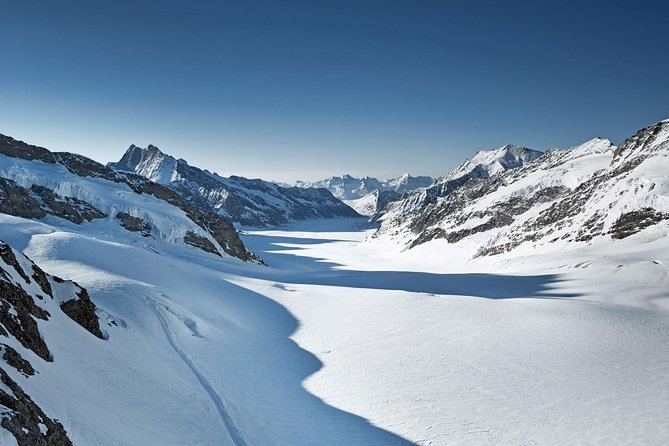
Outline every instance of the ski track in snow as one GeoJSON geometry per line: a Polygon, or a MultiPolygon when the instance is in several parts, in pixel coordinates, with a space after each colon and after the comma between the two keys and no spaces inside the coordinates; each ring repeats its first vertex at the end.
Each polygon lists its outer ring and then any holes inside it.
{"type": "Polygon", "coordinates": [[[147,296],[144,297],[151,307],[160,323],[168,341],[173,349],[191,371],[196,378],[202,388],[207,394],[215,408],[232,443],[236,446],[246,446],[247,444],[243,436],[233,421],[225,406],[225,404],[220,395],[214,390],[213,386],[194,363],[188,355],[178,344],[175,333],[171,328],[168,319],[161,309],[165,307],[147,296]]]}

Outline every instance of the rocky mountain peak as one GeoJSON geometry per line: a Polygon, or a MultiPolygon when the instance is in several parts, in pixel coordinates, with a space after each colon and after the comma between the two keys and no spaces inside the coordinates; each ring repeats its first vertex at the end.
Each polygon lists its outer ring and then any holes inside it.
{"type": "Polygon", "coordinates": [[[341,216],[357,216],[354,210],[335,198],[330,192],[324,190],[293,188],[286,188],[258,179],[250,179],[238,176],[223,177],[189,164],[183,159],[177,159],[160,151],[157,147],[150,145],[146,149],[139,148],[129,149],[118,162],[107,165],[117,171],[134,173],[167,187],[194,206],[211,214],[219,215],[246,226],[261,226],[282,224],[292,220],[300,220],[310,218],[327,218],[341,216]]]}

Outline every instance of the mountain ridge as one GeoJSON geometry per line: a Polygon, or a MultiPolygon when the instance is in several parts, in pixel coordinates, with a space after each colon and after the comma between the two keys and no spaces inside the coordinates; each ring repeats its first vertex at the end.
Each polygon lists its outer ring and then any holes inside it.
{"type": "Polygon", "coordinates": [[[625,238],[669,218],[669,203],[665,198],[669,191],[666,173],[669,169],[669,123],[662,121],[640,130],[617,146],[607,139],[595,138],[565,150],[553,149],[522,166],[484,176],[464,177],[448,174],[442,188],[431,197],[408,197],[390,208],[374,238],[395,238],[410,249],[434,240],[443,240],[449,245],[462,247],[470,256],[493,255],[514,250],[522,245],[543,246],[561,246],[565,243],[587,242],[600,237],[625,238]]]}
{"type": "Polygon", "coordinates": [[[260,179],[250,179],[238,176],[223,177],[191,165],[182,159],[178,160],[152,145],[143,149],[132,144],[117,163],[108,163],[109,167],[120,172],[131,172],[173,189],[188,201],[202,208],[219,214],[240,225],[258,227],[279,225],[291,221],[315,218],[350,217],[358,215],[355,211],[330,194],[327,190],[311,188],[303,189],[295,187],[288,188],[260,179]]]}
{"type": "Polygon", "coordinates": [[[207,212],[189,203],[172,190],[137,175],[118,173],[95,161],[81,155],[65,152],[52,152],[45,148],[31,145],[4,135],[0,136],[0,174],[0,211],[7,214],[28,218],[39,219],[49,216],[62,218],[75,224],[110,220],[119,222],[122,227],[144,230],[143,235],[170,240],[177,243],[185,243],[217,255],[229,255],[245,261],[262,262],[257,256],[246,249],[233,226],[228,220],[211,212],[207,212]],[[144,206],[157,209],[157,215],[147,211],[144,206]],[[181,222],[178,227],[174,225],[175,218],[181,222]]]}

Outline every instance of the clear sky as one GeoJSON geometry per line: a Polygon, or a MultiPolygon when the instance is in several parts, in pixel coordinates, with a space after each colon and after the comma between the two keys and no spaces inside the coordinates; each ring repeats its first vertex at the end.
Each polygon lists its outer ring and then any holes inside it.
{"type": "Polygon", "coordinates": [[[0,132],[50,149],[78,152],[103,162],[117,160],[132,142],[143,147],[150,143],[175,156],[217,172],[285,181],[317,178],[346,173],[386,177],[404,173],[442,175],[479,149],[512,143],[542,150],[552,146],[566,147],[600,135],[616,142],[647,125],[669,117],[669,2],[661,1],[366,1],[158,1],[0,0],[0,94],[0,132]]]}

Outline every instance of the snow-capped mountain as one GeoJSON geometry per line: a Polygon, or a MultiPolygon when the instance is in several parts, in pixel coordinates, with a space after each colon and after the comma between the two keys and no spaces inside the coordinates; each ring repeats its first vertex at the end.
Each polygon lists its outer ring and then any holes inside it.
{"type": "Polygon", "coordinates": [[[550,150],[540,157],[520,167],[472,177],[459,176],[460,172],[447,176],[446,187],[427,200],[424,196],[412,203],[395,203],[385,216],[376,238],[392,237],[401,239],[409,248],[434,240],[444,240],[455,249],[468,252],[472,256],[499,254],[521,246],[561,246],[566,243],[587,242],[599,238],[624,238],[669,218],[669,122],[664,121],[643,129],[616,147],[609,140],[597,138],[566,150],[550,150]]]}
{"type": "Polygon", "coordinates": [[[436,183],[441,183],[457,179],[466,176],[470,178],[475,178],[488,177],[503,171],[520,167],[535,160],[543,154],[542,152],[509,144],[494,150],[482,150],[476,153],[474,157],[466,160],[459,166],[445,176],[438,179],[436,183]]]}
{"type": "Polygon", "coordinates": [[[377,212],[375,219],[382,218],[385,213],[396,216],[415,213],[432,203],[440,197],[446,196],[471,179],[488,177],[506,170],[518,168],[540,157],[542,152],[537,151],[522,147],[511,145],[506,145],[496,149],[479,151],[470,159],[465,160],[461,165],[444,176],[440,177],[427,187],[418,188],[399,199],[387,201],[377,212]]]}
{"type": "Polygon", "coordinates": [[[49,410],[37,403],[30,395],[36,394],[38,402],[42,400],[44,388],[36,374],[50,375],[64,365],[58,355],[70,345],[103,343],[107,333],[101,329],[95,306],[91,301],[87,291],[76,284],[45,273],[42,269],[21,253],[0,240],[0,334],[3,338],[0,347],[1,357],[0,364],[0,443],[24,445],[72,445],[65,429],[49,410]]]}
{"type": "Polygon", "coordinates": [[[218,255],[229,255],[247,261],[260,261],[257,257],[245,248],[237,232],[228,220],[211,212],[207,213],[187,202],[171,189],[136,175],[118,173],[101,164],[82,156],[65,152],[53,153],[44,148],[33,146],[0,134],[0,212],[24,218],[43,219],[57,217],[78,225],[83,224],[93,225],[100,230],[113,232],[118,228],[137,233],[143,237],[151,237],[182,245],[188,245],[218,255]]]}
{"type": "Polygon", "coordinates": [[[348,174],[341,176],[334,176],[326,179],[313,182],[296,181],[296,186],[302,188],[314,187],[327,189],[336,197],[342,200],[354,200],[359,199],[377,190],[384,192],[391,191],[401,195],[421,187],[426,187],[433,183],[433,178],[426,176],[419,176],[415,177],[406,173],[398,177],[385,180],[380,180],[373,177],[355,178],[348,174]]]}
{"type": "Polygon", "coordinates": [[[361,215],[373,216],[379,213],[389,202],[401,198],[403,194],[411,192],[419,188],[427,187],[433,183],[433,178],[426,176],[419,176],[415,177],[406,173],[398,177],[385,180],[381,180],[372,177],[356,178],[350,175],[336,176],[314,182],[307,182],[297,181],[296,186],[302,188],[324,188],[328,190],[335,196],[354,209],[361,215]]]}
{"type": "Polygon", "coordinates": [[[190,165],[183,159],[176,159],[162,152],[153,145],[143,148],[131,145],[118,163],[109,163],[110,168],[120,172],[132,172],[173,189],[189,202],[203,209],[213,211],[241,225],[261,227],[269,225],[279,225],[290,221],[317,218],[348,217],[357,216],[356,212],[322,188],[311,188],[283,187],[276,184],[258,179],[249,179],[237,176],[223,177],[190,165]]]}

